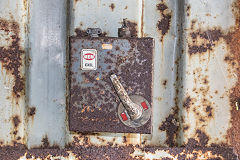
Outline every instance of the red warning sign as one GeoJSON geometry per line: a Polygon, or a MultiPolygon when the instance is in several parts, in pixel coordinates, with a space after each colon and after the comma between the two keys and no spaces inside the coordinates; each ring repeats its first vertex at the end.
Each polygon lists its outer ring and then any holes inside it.
{"type": "Polygon", "coordinates": [[[96,70],[97,68],[97,50],[95,49],[82,49],[81,54],[81,69],[84,70],[96,70]]]}
{"type": "Polygon", "coordinates": [[[95,55],[91,53],[87,53],[83,55],[83,58],[86,60],[94,60],[95,59],[95,55]]]}

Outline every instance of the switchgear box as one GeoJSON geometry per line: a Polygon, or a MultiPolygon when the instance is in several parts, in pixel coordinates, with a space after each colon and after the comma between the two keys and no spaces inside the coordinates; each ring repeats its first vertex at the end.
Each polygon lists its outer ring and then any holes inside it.
{"type": "Polygon", "coordinates": [[[70,72],[69,81],[70,85],[69,118],[69,125],[70,131],[83,132],[104,132],[127,133],[135,133],[150,134],[152,129],[151,121],[152,106],[153,64],[153,54],[154,40],[151,38],[122,38],[100,37],[84,37],[86,38],[70,37],[70,72]],[[113,73],[116,75],[129,96],[135,98],[139,105],[150,114],[150,118],[141,126],[135,127],[126,125],[123,123],[131,118],[126,113],[118,110],[118,108],[122,103],[111,81],[110,77],[113,73]],[[143,98],[137,99],[138,96],[143,98]]]}

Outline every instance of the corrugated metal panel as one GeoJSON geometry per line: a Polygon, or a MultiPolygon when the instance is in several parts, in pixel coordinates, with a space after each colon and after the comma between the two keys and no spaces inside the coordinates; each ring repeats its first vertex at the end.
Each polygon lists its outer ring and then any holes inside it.
{"type": "Polygon", "coordinates": [[[142,135],[142,143],[146,145],[157,146],[177,146],[176,141],[176,135],[178,128],[177,120],[176,122],[177,115],[173,115],[175,114],[177,105],[175,101],[176,97],[176,88],[175,84],[176,78],[176,71],[175,62],[177,57],[178,47],[178,30],[179,26],[175,25],[179,22],[177,21],[178,13],[177,9],[178,7],[178,1],[165,0],[167,1],[144,1],[143,10],[142,29],[143,27],[143,36],[147,36],[155,38],[154,72],[153,103],[153,134],[150,136],[142,135]]]}
{"type": "Polygon", "coordinates": [[[15,141],[20,143],[24,143],[25,139],[24,131],[25,127],[25,117],[24,119],[25,111],[25,95],[24,97],[25,89],[25,59],[25,53],[26,51],[25,46],[26,30],[25,30],[27,21],[25,3],[22,1],[9,0],[6,4],[5,0],[0,2],[0,63],[1,67],[0,69],[1,73],[0,80],[0,86],[1,90],[0,95],[0,124],[1,122],[0,131],[0,140],[1,144],[10,145],[15,141]]]}
{"type": "Polygon", "coordinates": [[[28,79],[28,104],[29,108],[35,109],[35,114],[29,118],[28,129],[28,146],[33,147],[40,146],[44,137],[49,140],[50,145],[54,145],[65,146],[66,120],[66,87],[65,82],[66,72],[66,52],[67,32],[66,28],[67,26],[66,22],[67,6],[66,1],[58,0],[60,1],[44,1],[35,1],[29,2],[30,23],[29,24],[29,49],[30,47],[29,56],[31,60],[29,64],[28,79]]]}
{"type": "Polygon", "coordinates": [[[48,1],[7,0],[0,2],[0,85],[2,89],[0,93],[0,120],[1,124],[0,129],[0,156],[7,160],[10,155],[14,159],[113,159],[208,159],[212,158],[219,159],[237,159],[229,147],[234,147],[234,152],[240,154],[239,125],[239,112],[236,108],[240,102],[239,97],[239,34],[239,0],[202,0],[196,1],[192,0],[172,1],[168,0],[150,1],[145,0],[139,1],[96,0],[48,1]],[[81,36],[88,27],[101,27],[106,36],[117,36],[117,29],[121,26],[122,18],[128,18],[132,33],[138,37],[146,36],[155,38],[154,77],[153,110],[153,135],[100,133],[83,135],[78,133],[69,133],[68,128],[66,97],[68,98],[66,76],[66,70],[68,62],[68,51],[67,38],[68,34],[81,36]],[[42,147],[42,149],[26,149],[25,144],[29,147],[42,147]],[[66,146],[64,150],[57,148],[66,146]],[[173,148],[181,146],[186,148],[173,148]],[[174,147],[172,148],[159,148],[161,147],[174,147]]]}
{"type": "Polygon", "coordinates": [[[229,103],[230,99],[229,95],[231,88],[235,85],[237,78],[233,73],[229,72],[229,66],[224,60],[229,53],[228,47],[224,38],[228,31],[235,24],[234,20],[229,13],[231,13],[232,7],[231,8],[232,1],[202,1],[196,2],[189,1],[184,9],[189,11],[189,16],[187,15],[185,19],[185,45],[184,49],[185,53],[182,57],[182,61],[183,69],[181,78],[182,78],[183,89],[181,94],[183,102],[182,103],[182,120],[183,136],[182,143],[185,144],[193,138],[200,141],[203,137],[205,142],[200,142],[201,145],[224,144],[229,145],[229,139],[227,138],[228,130],[231,126],[231,111],[232,107],[229,103]],[[196,19],[200,14],[201,18],[196,19]]]}

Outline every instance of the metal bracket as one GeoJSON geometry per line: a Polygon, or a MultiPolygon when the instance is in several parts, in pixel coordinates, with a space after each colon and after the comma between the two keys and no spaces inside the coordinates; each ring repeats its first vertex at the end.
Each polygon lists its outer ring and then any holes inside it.
{"type": "Polygon", "coordinates": [[[87,30],[87,34],[92,37],[100,37],[98,36],[102,34],[102,30],[99,28],[88,28],[87,30]]]}
{"type": "Polygon", "coordinates": [[[123,19],[123,22],[121,28],[118,28],[118,36],[121,37],[131,37],[131,33],[129,27],[127,25],[127,19],[125,19],[127,18],[123,19]]]}

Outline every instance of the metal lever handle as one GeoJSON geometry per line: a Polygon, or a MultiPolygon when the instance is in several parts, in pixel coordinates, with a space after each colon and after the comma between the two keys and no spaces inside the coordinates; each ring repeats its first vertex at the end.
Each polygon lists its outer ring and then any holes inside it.
{"type": "Polygon", "coordinates": [[[110,76],[110,78],[117,93],[119,97],[123,104],[123,105],[127,112],[130,117],[131,120],[135,120],[139,119],[142,115],[143,114],[143,110],[142,107],[133,102],[129,97],[127,93],[124,88],[115,74],[114,74],[110,76]]]}

